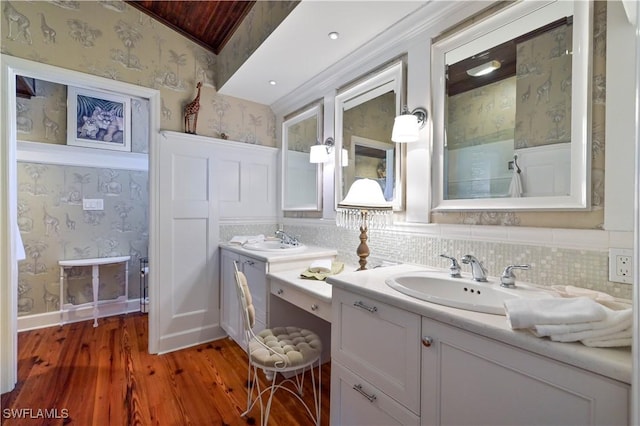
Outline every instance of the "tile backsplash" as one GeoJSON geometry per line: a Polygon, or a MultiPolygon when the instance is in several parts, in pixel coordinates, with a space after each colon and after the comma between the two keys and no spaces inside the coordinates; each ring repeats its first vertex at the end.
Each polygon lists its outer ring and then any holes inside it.
{"type": "MultiPolygon", "coordinates": [[[[448,267],[448,261],[438,255],[445,254],[459,258],[469,253],[480,259],[488,270],[490,276],[499,276],[508,264],[531,264],[531,270],[515,272],[519,281],[548,286],[555,285],[570,285],[605,292],[616,297],[628,299],[632,298],[632,286],[608,281],[608,253],[602,250],[550,247],[540,245],[476,240],[386,230],[369,232],[370,262],[384,260],[415,264],[445,269],[448,267]]],[[[298,237],[303,243],[322,247],[335,248],[338,252],[338,259],[348,264],[357,265],[358,259],[356,249],[359,243],[359,232],[326,225],[297,224],[284,226],[286,231],[298,237]]],[[[271,235],[278,228],[273,225],[222,225],[220,229],[221,241],[227,241],[234,235],[251,235],[260,234],[271,235]]],[[[462,265],[464,271],[468,271],[468,266],[462,265]]]]}

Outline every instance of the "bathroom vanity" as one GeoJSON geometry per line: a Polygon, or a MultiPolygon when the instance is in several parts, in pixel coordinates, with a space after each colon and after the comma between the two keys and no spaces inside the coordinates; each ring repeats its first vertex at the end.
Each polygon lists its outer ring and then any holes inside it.
{"type": "MultiPolygon", "coordinates": [[[[323,300],[314,303],[313,295],[306,295],[306,299],[300,299],[304,292],[296,293],[291,287],[284,289],[285,283],[280,282],[278,287],[270,285],[270,275],[277,273],[284,273],[294,282],[313,260],[328,258],[334,259],[337,254],[336,250],[308,246],[288,249],[264,251],[258,250],[250,250],[239,245],[221,244],[220,249],[221,316],[221,325],[228,335],[242,347],[245,348],[243,327],[239,309],[239,304],[236,289],[234,263],[236,261],[239,269],[245,273],[252,296],[256,314],[256,323],[253,329],[256,333],[269,326],[276,325],[282,325],[291,316],[283,309],[271,309],[270,297],[272,293],[295,305],[302,306],[308,305],[310,311],[317,310],[313,305],[319,306],[324,302],[323,313],[329,310],[331,298],[330,286],[328,294],[323,295],[323,300]]],[[[305,321],[296,321],[297,326],[306,326],[300,323],[305,321]]],[[[328,284],[322,282],[326,289],[328,284]]]]}
{"type": "Polygon", "coordinates": [[[422,301],[394,290],[385,283],[386,278],[399,274],[427,269],[415,266],[402,265],[332,276],[327,280],[333,286],[332,303],[332,332],[331,424],[435,425],[440,424],[466,424],[625,425],[629,423],[630,387],[632,361],[630,348],[607,349],[587,347],[579,343],[558,343],[535,337],[527,331],[511,331],[505,316],[467,311],[422,301]]]}

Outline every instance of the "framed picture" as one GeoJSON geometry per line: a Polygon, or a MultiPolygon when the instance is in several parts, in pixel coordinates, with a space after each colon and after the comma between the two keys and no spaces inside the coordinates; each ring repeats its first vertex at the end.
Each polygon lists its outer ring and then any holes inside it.
{"type": "Polygon", "coordinates": [[[67,145],[122,151],[131,151],[131,103],[130,98],[113,94],[68,86],[67,119],[68,126],[67,130],[68,134],[67,145]]]}

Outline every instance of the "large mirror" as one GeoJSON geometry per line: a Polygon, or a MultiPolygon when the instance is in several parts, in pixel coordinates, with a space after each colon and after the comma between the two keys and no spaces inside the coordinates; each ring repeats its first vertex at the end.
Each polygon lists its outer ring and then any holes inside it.
{"type": "Polygon", "coordinates": [[[322,177],[321,173],[322,164],[310,163],[310,150],[321,138],[322,114],[322,107],[320,103],[316,103],[311,107],[284,120],[282,130],[282,207],[284,211],[320,211],[322,192],[321,187],[322,177]]]}
{"type": "Polygon", "coordinates": [[[340,91],[336,97],[335,115],[337,164],[336,171],[336,201],[340,203],[355,180],[365,178],[374,179],[379,183],[386,200],[392,203],[395,210],[404,209],[402,173],[402,145],[390,141],[395,117],[400,113],[403,82],[403,61],[397,62],[340,91]]]}
{"type": "Polygon", "coordinates": [[[591,14],[590,2],[557,1],[553,2],[522,2],[507,7],[494,15],[433,44],[432,83],[434,94],[434,179],[433,198],[435,210],[492,209],[504,210],[585,209],[590,207],[590,122],[591,14]]]}

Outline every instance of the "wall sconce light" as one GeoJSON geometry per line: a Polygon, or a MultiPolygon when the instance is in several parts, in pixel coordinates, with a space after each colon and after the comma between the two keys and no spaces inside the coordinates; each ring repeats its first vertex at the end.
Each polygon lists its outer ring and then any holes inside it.
{"type": "Polygon", "coordinates": [[[343,167],[347,167],[349,163],[349,161],[348,150],[347,150],[343,148],[341,151],[341,166],[343,167]]]}
{"type": "Polygon", "coordinates": [[[493,60],[488,62],[472,68],[467,70],[466,72],[469,76],[476,77],[488,74],[500,68],[501,64],[498,60],[493,60]]]}
{"type": "Polygon", "coordinates": [[[419,138],[419,130],[423,128],[425,124],[427,116],[427,112],[425,108],[419,107],[410,112],[406,106],[404,106],[401,115],[395,117],[391,140],[395,142],[402,143],[416,142],[419,138]]]}
{"type": "Polygon", "coordinates": [[[383,229],[391,222],[393,213],[392,205],[385,200],[381,187],[375,180],[365,178],[356,180],[351,186],[345,198],[338,204],[337,209],[336,222],[337,226],[352,230],[360,230],[360,242],[356,252],[359,258],[360,270],[366,270],[367,258],[370,253],[367,243],[368,238],[367,233],[369,229],[383,229]]]}
{"type": "Polygon", "coordinates": [[[335,143],[333,138],[329,137],[322,143],[318,142],[318,144],[311,146],[309,159],[310,163],[327,163],[330,159],[330,155],[333,151],[334,143],[335,143]]]}

